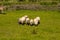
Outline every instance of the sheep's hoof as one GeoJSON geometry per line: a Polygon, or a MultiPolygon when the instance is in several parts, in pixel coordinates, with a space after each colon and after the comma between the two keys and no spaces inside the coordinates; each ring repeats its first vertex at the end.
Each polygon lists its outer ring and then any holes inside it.
{"type": "Polygon", "coordinates": [[[40,22],[37,23],[40,24],[40,22]]]}
{"type": "Polygon", "coordinates": [[[22,23],[23,26],[25,23],[22,23]]]}
{"type": "Polygon", "coordinates": [[[29,25],[29,23],[26,24],[29,25]]]}
{"type": "Polygon", "coordinates": [[[39,25],[34,25],[37,26],[39,25]]]}
{"type": "Polygon", "coordinates": [[[30,25],[33,26],[33,25],[34,24],[30,25]]]}
{"type": "Polygon", "coordinates": [[[17,23],[22,24],[20,22],[17,23]]]}

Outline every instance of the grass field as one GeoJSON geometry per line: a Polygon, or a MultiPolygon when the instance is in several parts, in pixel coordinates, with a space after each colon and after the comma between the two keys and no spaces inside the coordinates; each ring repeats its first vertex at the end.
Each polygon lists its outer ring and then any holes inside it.
{"type": "Polygon", "coordinates": [[[38,11],[24,10],[21,10],[17,11],[7,11],[6,14],[0,14],[0,40],[60,40],[60,13],[56,11],[38,11]],[[18,22],[18,18],[24,16],[22,15],[26,15],[26,13],[29,17],[30,18],[35,18],[36,16],[40,16],[41,18],[41,24],[39,24],[39,25],[35,27],[36,26],[25,25],[27,24],[23,25],[19,25],[18,22]],[[34,29],[35,31],[36,29],[36,34],[34,34],[32,33],[34,29]]]}

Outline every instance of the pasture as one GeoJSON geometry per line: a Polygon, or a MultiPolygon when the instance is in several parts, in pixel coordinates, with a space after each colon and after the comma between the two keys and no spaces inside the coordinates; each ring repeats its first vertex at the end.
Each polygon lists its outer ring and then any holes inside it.
{"type": "Polygon", "coordinates": [[[56,11],[39,11],[25,10],[20,10],[16,11],[6,11],[6,14],[0,14],[0,40],[60,40],[60,13],[56,11]],[[40,16],[41,18],[41,24],[40,24],[37,26],[32,26],[28,25],[24,24],[26,25],[22,25],[20,24],[19,26],[18,22],[18,18],[23,16],[27,14],[29,17],[30,18],[35,18],[36,16],[40,16]],[[33,30],[36,30],[36,34],[33,34],[33,30]]]}

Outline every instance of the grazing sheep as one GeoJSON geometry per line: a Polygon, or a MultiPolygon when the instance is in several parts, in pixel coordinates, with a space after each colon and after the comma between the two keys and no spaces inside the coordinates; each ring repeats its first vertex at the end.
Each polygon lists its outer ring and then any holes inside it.
{"type": "Polygon", "coordinates": [[[39,22],[40,21],[40,17],[36,17],[36,20],[37,18],[39,22]]]}
{"type": "Polygon", "coordinates": [[[30,25],[32,26],[34,22],[32,18],[30,21],[30,25]]]}
{"type": "Polygon", "coordinates": [[[30,25],[29,24],[30,20],[29,18],[26,18],[26,24],[30,25]]]}
{"type": "Polygon", "coordinates": [[[39,25],[40,23],[40,17],[36,17],[36,20],[37,18],[39,25]]]}
{"type": "Polygon", "coordinates": [[[31,27],[34,23],[34,25],[38,25],[40,22],[40,17],[39,16],[37,17],[33,20],[34,19],[29,19],[27,15],[24,15],[24,16],[18,19],[18,23],[21,24],[25,24],[25,23],[29,25],[30,23],[31,27]]]}
{"type": "Polygon", "coordinates": [[[27,18],[29,17],[26,15],[24,16],[20,18],[19,18],[18,22],[20,23],[18,24],[25,24],[26,17],[27,18]]]}
{"type": "Polygon", "coordinates": [[[23,18],[19,18],[19,24],[24,24],[25,20],[25,17],[21,17],[23,18]]]}
{"type": "Polygon", "coordinates": [[[34,21],[34,25],[38,25],[38,21],[35,17],[34,21]]]}

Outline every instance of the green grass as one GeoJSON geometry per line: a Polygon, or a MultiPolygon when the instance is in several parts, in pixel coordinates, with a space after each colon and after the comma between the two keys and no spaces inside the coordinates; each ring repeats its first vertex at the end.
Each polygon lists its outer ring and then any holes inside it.
{"type": "Polygon", "coordinates": [[[24,10],[20,10],[18,11],[7,11],[5,15],[4,14],[0,14],[0,40],[60,40],[60,13],[56,11],[38,11],[24,10]],[[31,18],[35,18],[36,16],[40,16],[41,18],[41,24],[39,24],[39,25],[35,27],[36,26],[31,26],[24,24],[26,25],[19,25],[18,22],[18,18],[23,16],[24,15],[28,15],[30,19],[31,18]],[[32,34],[33,30],[36,30],[37,34],[33,34],[33,32],[32,34]]]}

